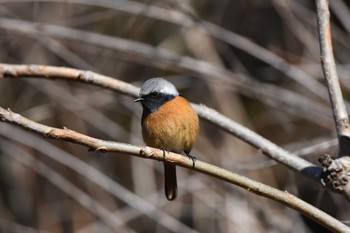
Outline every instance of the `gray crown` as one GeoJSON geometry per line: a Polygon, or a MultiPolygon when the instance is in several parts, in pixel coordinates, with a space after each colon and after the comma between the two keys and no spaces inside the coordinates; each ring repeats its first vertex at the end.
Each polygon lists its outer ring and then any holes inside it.
{"type": "Polygon", "coordinates": [[[180,95],[179,94],[174,85],[168,81],[162,78],[153,78],[148,80],[142,85],[139,96],[144,96],[149,94],[153,92],[157,92],[171,95],[176,96],[180,95]]]}

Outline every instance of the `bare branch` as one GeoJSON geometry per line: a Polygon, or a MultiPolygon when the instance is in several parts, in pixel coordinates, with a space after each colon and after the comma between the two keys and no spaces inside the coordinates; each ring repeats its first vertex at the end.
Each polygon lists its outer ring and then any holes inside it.
{"type": "Polygon", "coordinates": [[[317,20],[321,54],[321,64],[326,81],[332,106],[333,114],[338,136],[339,146],[339,154],[340,158],[336,159],[331,158],[331,156],[327,155],[319,159],[324,168],[324,172],[322,175],[322,181],[330,186],[333,190],[347,194],[349,199],[350,181],[349,175],[350,165],[349,161],[350,149],[350,127],[349,120],[342,94],[337,73],[333,51],[331,36],[329,2],[328,0],[316,0],[317,10],[317,20]]]}
{"type": "MultiPolygon", "coordinates": [[[[321,169],[317,167],[313,164],[287,151],[243,126],[235,122],[212,109],[194,104],[195,109],[200,117],[218,126],[253,146],[268,156],[294,170],[300,172],[310,178],[318,182],[320,181],[321,169]]],[[[62,74],[60,74],[60,68],[56,67],[35,65],[18,65],[0,64],[0,77],[30,77],[53,78],[57,78],[78,81],[82,81],[111,89],[130,96],[136,97],[138,92],[138,88],[124,82],[105,76],[100,75],[93,72],[77,70],[69,68],[62,68],[62,74]]]]}
{"type": "MultiPolygon", "coordinates": [[[[316,10],[308,4],[300,5],[301,13],[293,10],[294,3],[274,9],[272,5],[261,13],[256,4],[247,11],[241,3],[226,1],[217,4],[209,11],[202,12],[189,2],[179,4],[175,1],[145,3],[138,1],[116,0],[68,0],[64,2],[57,0],[0,0],[0,28],[4,31],[2,41],[6,49],[2,55],[4,62],[24,64],[23,58],[32,63],[54,64],[58,62],[81,70],[48,66],[0,64],[0,78],[8,78],[21,85],[3,87],[3,102],[0,117],[0,152],[18,154],[14,158],[26,157],[26,150],[39,156],[38,167],[33,167],[38,173],[40,161],[58,162],[58,168],[67,168],[66,176],[76,175],[88,181],[84,187],[95,197],[110,207],[117,204],[118,212],[110,212],[117,221],[108,223],[103,212],[96,210],[96,227],[107,225],[114,228],[123,224],[146,219],[157,223],[155,227],[177,232],[196,231],[171,214],[178,215],[181,202],[191,200],[190,213],[196,230],[207,226],[206,217],[215,223],[218,218],[212,218],[212,209],[219,218],[224,217],[226,231],[242,228],[253,221],[257,228],[287,230],[290,223],[301,221],[299,212],[292,211],[292,216],[280,214],[278,218],[269,218],[273,213],[262,204],[266,199],[251,202],[250,197],[260,198],[243,190],[251,189],[260,195],[268,196],[260,185],[246,187],[228,174],[228,181],[244,188],[240,189],[221,181],[226,173],[218,168],[218,180],[209,178],[216,167],[204,176],[197,176],[202,162],[198,161],[199,168],[190,178],[182,157],[156,158],[156,149],[134,146],[142,143],[128,132],[140,132],[139,114],[126,121],[126,114],[115,114],[122,107],[130,116],[139,106],[131,105],[127,99],[138,94],[139,89],[127,83],[92,72],[102,68],[111,73],[137,74],[143,71],[129,68],[130,63],[151,68],[146,73],[162,70],[185,73],[173,77],[179,88],[200,85],[189,94],[196,98],[203,94],[200,89],[206,89],[212,98],[202,99],[210,106],[221,106],[220,112],[200,104],[192,104],[203,121],[203,135],[219,128],[228,133],[219,133],[213,142],[216,146],[207,145],[208,137],[199,137],[199,150],[193,152],[201,158],[218,161],[224,168],[235,171],[240,164],[249,164],[249,175],[263,177],[274,183],[270,169],[261,170],[262,166],[281,163],[283,176],[278,176],[276,181],[286,178],[281,184],[301,196],[312,197],[310,187],[320,194],[318,199],[312,199],[320,210],[324,208],[323,192],[336,191],[350,200],[350,184],[347,188],[349,169],[350,136],[345,127],[336,131],[337,119],[329,103],[331,94],[323,80],[320,64],[308,73],[299,63],[315,63],[319,53],[313,33],[305,42],[302,35],[316,30],[316,10]],[[159,166],[151,160],[139,160],[137,156],[144,158],[148,156],[153,160],[168,161],[186,168],[179,175],[187,177],[181,184],[185,190],[175,208],[165,208],[170,204],[163,198],[159,203],[159,166]],[[324,157],[320,165],[314,160],[324,151],[305,148],[317,133],[318,140],[335,138],[326,153],[334,152],[340,146],[339,158],[324,157]],[[91,166],[85,161],[79,160],[85,165],[76,170],[73,165],[62,163],[80,159],[67,151],[87,150],[87,146],[99,160],[91,166]],[[326,184],[326,189],[320,186],[296,185],[291,174],[302,174],[319,184],[326,184]],[[138,155],[120,157],[124,162],[109,164],[111,157],[110,149],[126,155],[128,150],[138,151],[138,155]],[[87,92],[81,83],[88,83],[102,87],[102,91],[94,88],[87,92]],[[142,37],[149,31],[160,30],[156,39],[142,37]],[[234,217],[233,209],[243,210],[247,207],[246,212],[238,219],[234,217]],[[118,102],[105,92],[105,87],[116,92],[118,102]],[[125,161],[130,166],[128,180],[123,172],[125,161]],[[248,17],[253,9],[255,18],[240,23],[241,18],[248,17]],[[20,144],[19,150],[8,145],[7,139],[20,144]],[[232,15],[224,14],[228,10],[238,12],[233,24],[232,15]],[[92,128],[98,130],[97,134],[79,134],[92,128]],[[78,81],[74,88],[62,80],[78,81]],[[263,217],[251,219],[255,212],[261,212],[263,217]],[[51,144],[66,144],[65,151],[51,144]],[[313,153],[306,156],[298,153],[296,149],[313,153]],[[34,11],[23,20],[28,7],[34,11]],[[118,190],[119,181],[129,187],[118,190]],[[140,181],[140,175],[147,175],[147,182],[140,181]],[[207,155],[198,155],[205,150],[213,150],[207,155]],[[32,98],[39,101],[39,105],[33,105],[32,98]],[[116,140],[132,145],[99,139],[116,140]],[[25,109],[18,112],[29,119],[16,114],[17,109],[25,109]],[[99,159],[107,158],[107,166],[99,159]],[[224,207],[215,212],[219,203],[224,207]],[[271,34],[261,34],[266,28],[271,34]],[[236,101],[221,101],[229,97],[236,101]],[[272,19],[271,25],[262,23],[272,19]],[[107,168],[111,177],[104,175],[107,168]],[[120,201],[127,205],[119,208],[120,201]],[[41,80],[60,79],[54,82],[41,80]],[[12,122],[1,122],[11,118],[12,122]],[[198,213],[205,214],[196,219],[198,213]],[[90,172],[89,167],[98,172],[90,172]],[[54,125],[46,123],[56,121],[54,125]],[[64,141],[82,145],[69,144],[64,141]]],[[[38,176],[10,157],[4,156],[5,174],[13,171],[6,168],[20,167],[24,173],[14,170],[14,182],[21,188],[35,187],[26,185],[38,176]]],[[[346,36],[343,28],[332,25],[334,53],[340,48],[339,61],[346,61],[346,36]]],[[[70,215],[66,218],[56,215],[62,227],[75,227],[76,215],[70,215]]],[[[332,194],[324,197],[339,205],[342,197],[332,194]]],[[[24,211],[10,206],[14,216],[24,211]]],[[[25,201],[24,197],[11,196],[11,200],[25,201]]],[[[35,203],[25,210],[33,210],[41,216],[41,210],[32,209],[35,203]]],[[[335,17],[344,13],[332,8],[335,17]]],[[[287,200],[287,197],[276,194],[274,198],[287,200]]],[[[345,24],[344,16],[337,23],[345,24]]],[[[330,228],[337,232],[345,229],[330,228]]],[[[347,108],[350,104],[343,99],[347,108]]],[[[339,213],[339,208],[331,208],[339,213]]],[[[11,80],[3,80],[4,84],[11,80]]]]}
{"type": "MultiPolygon", "coordinates": [[[[156,221],[163,226],[173,232],[179,231],[184,232],[193,233],[194,230],[160,209],[158,203],[154,204],[136,195],[123,186],[119,184],[114,180],[97,169],[83,161],[50,143],[44,138],[35,137],[32,133],[23,131],[19,128],[15,129],[9,125],[1,126],[0,135],[7,138],[12,141],[16,141],[28,147],[30,147],[38,151],[57,162],[64,165],[97,185],[124,202],[130,207],[136,210],[138,214],[143,214],[156,221]]],[[[115,216],[122,220],[124,224],[132,220],[124,218],[119,209],[118,213],[111,213],[115,216]]],[[[130,214],[126,216],[130,219],[130,214]]]]}
{"type": "Polygon", "coordinates": [[[316,0],[317,8],[317,20],[321,54],[321,61],[322,67],[328,88],[330,98],[333,110],[333,113],[337,131],[339,140],[339,155],[341,156],[350,154],[350,128],[348,116],[343,99],[337,74],[333,52],[332,42],[331,38],[330,19],[329,4],[328,0],[316,0]]]}
{"type": "MultiPolygon", "coordinates": [[[[77,132],[67,129],[58,129],[34,122],[16,113],[4,109],[0,107],[0,116],[2,121],[14,124],[49,138],[67,141],[85,146],[93,150],[108,152],[117,152],[124,153],[144,158],[173,163],[186,168],[195,170],[222,180],[239,186],[255,194],[272,199],[296,210],[308,217],[318,222],[331,230],[341,232],[345,232],[350,230],[346,225],[322,211],[286,192],[284,192],[248,178],[204,162],[197,160],[193,169],[193,161],[189,158],[176,153],[168,152],[165,157],[163,150],[147,147],[143,147],[122,143],[101,140],[81,134],[77,132]]],[[[52,174],[55,181],[60,183],[65,182],[56,175],[52,174]]],[[[71,191],[77,192],[82,195],[79,191],[75,190],[70,187],[71,191]]],[[[112,227],[115,224],[111,222],[112,227]]]]}
{"type": "Polygon", "coordinates": [[[122,93],[133,97],[138,95],[138,88],[130,84],[90,71],[85,71],[64,67],[58,67],[39,65],[19,65],[13,66],[5,64],[0,64],[0,77],[25,77],[34,78],[36,77],[54,79],[63,79],[77,81],[85,83],[90,83],[102,87],[115,90],[122,93]]]}

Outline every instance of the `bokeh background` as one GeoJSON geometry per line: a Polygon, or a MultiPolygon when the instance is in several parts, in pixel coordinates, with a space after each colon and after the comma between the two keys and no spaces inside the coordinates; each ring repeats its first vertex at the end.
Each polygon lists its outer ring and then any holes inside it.
{"type": "MultiPolygon", "coordinates": [[[[191,101],[209,106],[283,147],[314,163],[324,153],[337,154],[337,145],[334,124],[321,69],[314,0],[264,0],[252,1],[225,0],[217,1],[195,0],[153,0],[137,1],[103,0],[28,1],[0,0],[0,62],[18,64],[41,64],[70,67],[98,72],[139,86],[148,78],[162,76],[175,84],[183,95],[191,101]]],[[[148,232],[328,232],[318,225],[286,207],[205,175],[178,167],[179,198],[169,203],[163,195],[163,169],[161,163],[119,154],[91,152],[81,146],[47,139],[8,124],[0,124],[0,232],[79,232],[148,232]]],[[[34,79],[0,79],[0,106],[21,114],[35,121],[55,127],[65,127],[94,137],[139,145],[143,145],[140,126],[141,107],[129,97],[91,85],[66,81],[34,79]]],[[[250,146],[205,121],[201,121],[201,133],[192,154],[199,159],[225,168],[294,194],[348,224],[350,218],[349,205],[344,198],[328,191],[281,165],[275,163],[250,146]]],[[[339,76],[345,101],[350,93],[350,26],[349,0],[333,0],[331,4],[333,43],[339,76]]]]}

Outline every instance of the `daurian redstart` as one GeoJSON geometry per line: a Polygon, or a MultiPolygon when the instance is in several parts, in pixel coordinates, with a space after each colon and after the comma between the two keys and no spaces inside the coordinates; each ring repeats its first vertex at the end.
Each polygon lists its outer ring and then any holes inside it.
{"type": "MultiPolygon", "coordinates": [[[[171,151],[177,153],[181,153],[182,151],[188,156],[193,159],[189,154],[197,138],[199,131],[199,121],[196,113],[189,103],[184,97],[180,96],[174,85],[162,78],[153,78],[146,81],[142,86],[139,94],[139,98],[134,101],[137,102],[141,102],[143,109],[142,120],[141,122],[143,139],[148,146],[159,148],[165,151],[171,151]]],[[[177,189],[176,166],[170,163],[164,163],[165,194],[168,200],[174,200],[177,195],[177,189]]]]}

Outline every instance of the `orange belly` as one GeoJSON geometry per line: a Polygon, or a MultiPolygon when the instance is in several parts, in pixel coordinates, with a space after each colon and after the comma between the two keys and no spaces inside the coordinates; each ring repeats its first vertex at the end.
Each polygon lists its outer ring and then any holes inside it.
{"type": "Polygon", "coordinates": [[[186,99],[180,96],[178,96],[164,104],[156,111],[147,115],[143,120],[142,134],[145,142],[148,146],[169,150],[173,152],[180,153],[183,151],[189,152],[192,148],[197,138],[199,130],[199,122],[197,114],[186,99]]]}

